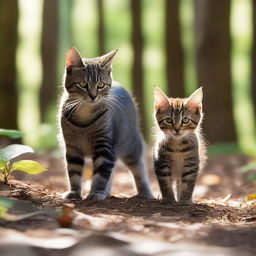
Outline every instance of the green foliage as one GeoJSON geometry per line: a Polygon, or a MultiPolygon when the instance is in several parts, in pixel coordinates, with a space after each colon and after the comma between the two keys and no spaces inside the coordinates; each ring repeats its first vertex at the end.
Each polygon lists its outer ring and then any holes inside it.
{"type": "Polygon", "coordinates": [[[5,216],[8,210],[8,209],[0,204],[0,219],[3,219],[5,216]]]}
{"type": "Polygon", "coordinates": [[[242,171],[245,172],[253,170],[256,170],[256,160],[250,162],[249,163],[241,168],[242,171]]]}
{"type": "Polygon", "coordinates": [[[37,162],[32,160],[20,160],[22,161],[14,162],[12,165],[10,169],[10,174],[13,171],[17,170],[25,172],[29,174],[34,175],[39,174],[47,170],[46,168],[41,165],[37,162]]]}
{"type": "MultiPolygon", "coordinates": [[[[256,159],[250,162],[246,165],[241,168],[241,171],[244,172],[249,172],[254,170],[255,172],[256,168],[256,159]]],[[[254,172],[252,175],[251,173],[248,177],[248,181],[255,181],[256,179],[256,175],[254,172]]]]}
{"type": "Polygon", "coordinates": [[[14,202],[10,200],[4,198],[0,198],[0,219],[4,219],[9,209],[13,206],[14,202]]]}
{"type": "MultiPolygon", "coordinates": [[[[17,144],[13,144],[6,147],[2,149],[0,149],[0,178],[3,178],[6,183],[9,176],[13,171],[17,170],[28,173],[29,174],[35,175],[43,172],[47,170],[47,169],[42,166],[37,162],[32,160],[21,160],[16,162],[11,160],[17,157],[27,153],[32,153],[35,151],[29,146],[17,144]]],[[[17,137],[21,135],[22,134],[18,131],[12,130],[8,130],[0,129],[0,133],[5,133],[4,135],[17,137]]],[[[3,211],[4,207],[0,208],[0,216],[3,211]]]]}
{"type": "Polygon", "coordinates": [[[32,148],[29,146],[22,145],[18,144],[15,144],[8,146],[0,150],[0,160],[7,161],[9,161],[14,158],[26,153],[32,153],[34,152],[32,148]]]}
{"type": "Polygon", "coordinates": [[[17,130],[13,130],[5,129],[0,128],[0,135],[8,136],[9,137],[15,139],[22,137],[23,134],[21,134],[23,133],[17,130]]]}

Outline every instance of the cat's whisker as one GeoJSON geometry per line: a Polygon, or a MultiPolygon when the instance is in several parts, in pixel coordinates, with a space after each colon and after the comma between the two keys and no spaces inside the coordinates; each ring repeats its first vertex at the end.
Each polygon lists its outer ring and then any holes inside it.
{"type": "Polygon", "coordinates": [[[120,107],[119,102],[116,98],[112,96],[109,96],[105,98],[104,101],[110,104],[107,104],[113,106],[114,110],[113,108],[114,112],[118,112],[117,111],[123,112],[123,109],[120,107]]]}
{"type": "Polygon", "coordinates": [[[79,107],[83,104],[83,100],[81,99],[76,99],[76,100],[69,102],[65,104],[62,110],[62,115],[65,115],[69,110],[70,112],[68,116],[70,118],[79,107]]]}

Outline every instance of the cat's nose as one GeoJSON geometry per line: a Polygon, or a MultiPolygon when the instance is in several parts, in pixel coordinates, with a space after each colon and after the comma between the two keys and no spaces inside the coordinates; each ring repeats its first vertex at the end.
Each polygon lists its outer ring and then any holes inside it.
{"type": "Polygon", "coordinates": [[[94,100],[97,96],[98,95],[95,95],[89,94],[89,96],[92,100],[93,102],[94,100]]]}

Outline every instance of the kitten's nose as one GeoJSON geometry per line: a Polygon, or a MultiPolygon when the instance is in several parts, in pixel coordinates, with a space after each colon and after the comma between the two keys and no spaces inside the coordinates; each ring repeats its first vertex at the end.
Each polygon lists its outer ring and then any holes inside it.
{"type": "Polygon", "coordinates": [[[177,132],[175,133],[179,133],[180,129],[178,128],[174,128],[174,130],[177,132]]]}

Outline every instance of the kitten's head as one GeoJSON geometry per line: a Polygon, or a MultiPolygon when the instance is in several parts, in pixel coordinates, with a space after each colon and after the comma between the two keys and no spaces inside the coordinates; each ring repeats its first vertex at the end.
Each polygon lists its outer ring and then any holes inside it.
{"type": "Polygon", "coordinates": [[[155,117],[159,127],[166,135],[171,136],[177,138],[187,135],[187,134],[195,132],[200,125],[200,122],[202,118],[202,101],[203,95],[202,88],[197,89],[189,98],[168,98],[160,88],[156,88],[154,93],[155,103],[155,117]]]}
{"type": "Polygon", "coordinates": [[[111,71],[112,73],[112,61],[117,51],[117,50],[112,51],[102,56],[95,58],[86,59],[81,57],[77,49],[72,47],[68,52],[66,58],[66,62],[65,87],[69,94],[70,98],[78,99],[82,99],[88,103],[95,103],[100,102],[101,99],[107,96],[111,88],[112,80],[111,71]]]}

